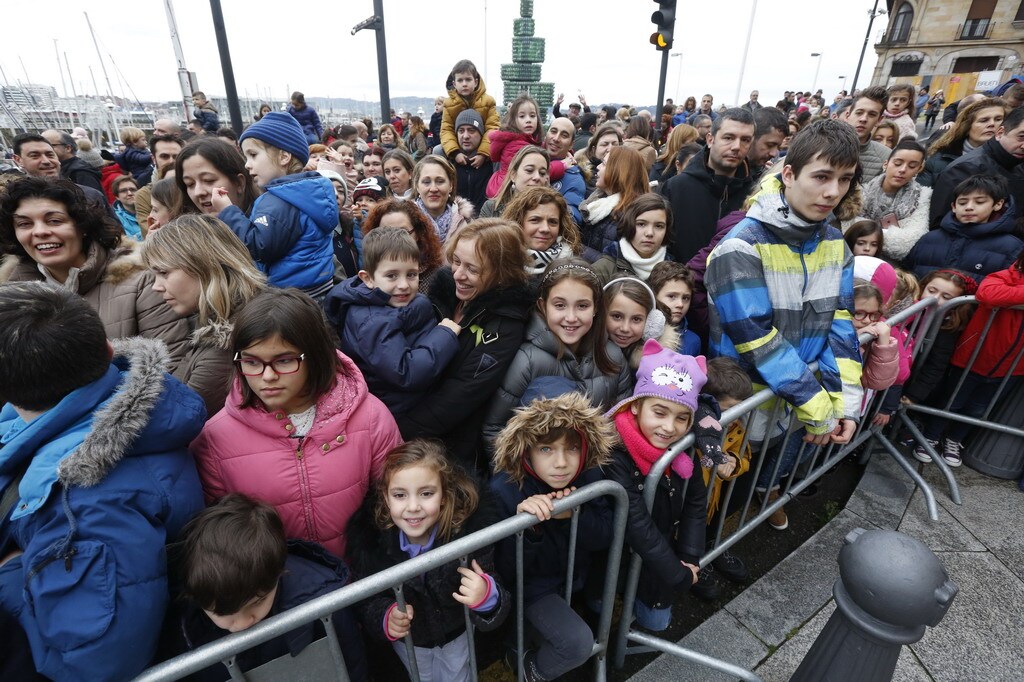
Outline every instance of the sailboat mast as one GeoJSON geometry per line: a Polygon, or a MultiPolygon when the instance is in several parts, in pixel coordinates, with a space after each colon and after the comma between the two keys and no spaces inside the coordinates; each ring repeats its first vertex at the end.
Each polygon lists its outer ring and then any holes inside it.
{"type": "Polygon", "coordinates": [[[172,44],[176,59],[179,84],[181,88],[183,109],[183,120],[187,121],[191,118],[190,113],[192,86],[189,74],[185,64],[184,56],[178,33],[172,0],[165,0],[165,6],[172,44]]]}

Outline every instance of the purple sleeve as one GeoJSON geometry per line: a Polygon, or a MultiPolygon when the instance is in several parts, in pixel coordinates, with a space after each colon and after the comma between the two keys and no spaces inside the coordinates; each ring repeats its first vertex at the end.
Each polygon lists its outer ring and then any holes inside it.
{"type": "Polygon", "coordinates": [[[499,591],[494,580],[490,575],[485,573],[482,576],[488,584],[488,590],[486,595],[482,601],[475,605],[470,607],[473,611],[484,613],[492,610],[498,605],[499,599],[499,591]]]}

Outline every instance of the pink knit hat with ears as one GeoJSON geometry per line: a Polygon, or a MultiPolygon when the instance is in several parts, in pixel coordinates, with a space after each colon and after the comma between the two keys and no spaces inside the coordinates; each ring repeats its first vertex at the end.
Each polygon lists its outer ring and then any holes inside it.
{"type": "Polygon", "coordinates": [[[641,398],[655,398],[677,403],[689,408],[695,413],[700,392],[707,381],[706,362],[704,356],[690,357],[664,348],[654,339],[650,339],[643,345],[643,354],[636,373],[637,381],[633,395],[614,406],[605,416],[612,416],[629,404],[641,398]]]}
{"type": "Polygon", "coordinates": [[[898,282],[897,276],[894,267],[883,260],[873,256],[858,255],[854,257],[854,277],[869,282],[877,287],[883,296],[883,305],[887,305],[892,297],[898,282]]]}

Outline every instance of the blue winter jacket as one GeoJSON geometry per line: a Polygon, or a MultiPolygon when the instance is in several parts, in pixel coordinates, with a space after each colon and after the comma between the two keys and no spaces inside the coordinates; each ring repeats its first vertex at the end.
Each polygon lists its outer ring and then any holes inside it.
{"type": "Polygon", "coordinates": [[[453,331],[438,324],[429,297],[415,293],[409,304],[403,307],[388,306],[390,296],[378,288],[370,289],[356,276],[334,286],[328,295],[324,305],[327,316],[336,329],[340,340],[339,349],[354,361],[362,372],[371,393],[378,397],[395,416],[409,412],[420,403],[459,350],[459,340],[453,331]]]}
{"type": "Polygon", "coordinates": [[[126,236],[136,241],[142,241],[142,234],[135,214],[126,209],[120,200],[116,200],[112,206],[113,210],[119,221],[126,236]]]}
{"type": "Polygon", "coordinates": [[[289,105],[287,112],[298,121],[309,144],[313,144],[320,143],[324,131],[321,121],[315,109],[308,105],[301,109],[297,109],[293,106],[289,105]]]}
{"type": "Polygon", "coordinates": [[[918,241],[904,262],[912,268],[915,275],[920,278],[937,269],[946,268],[955,268],[969,274],[979,283],[985,276],[1008,267],[1014,262],[1024,247],[1024,242],[1017,236],[1016,221],[1016,209],[1013,197],[1010,197],[1002,213],[989,222],[982,224],[964,224],[957,221],[952,210],[943,218],[938,229],[931,230],[918,241]]]}
{"type": "Polygon", "coordinates": [[[580,225],[582,221],[578,205],[584,200],[586,191],[586,183],[578,166],[573,166],[566,169],[562,179],[551,184],[552,188],[560,192],[568,205],[576,224],[580,225]]]}
{"type": "Polygon", "coordinates": [[[675,327],[680,336],[680,345],[679,352],[684,355],[695,357],[701,354],[701,341],[699,336],[688,328],[688,322],[685,316],[681,323],[675,327]]]}
{"type": "Polygon", "coordinates": [[[154,654],[168,599],[165,545],[176,537],[183,525],[203,506],[200,482],[186,446],[200,431],[206,418],[204,403],[196,393],[166,373],[169,361],[165,346],[158,341],[136,338],[115,341],[115,358],[103,377],[73,392],[36,419],[26,424],[8,404],[0,410],[0,488],[6,488],[25,469],[18,490],[20,497],[11,515],[0,523],[0,554],[19,548],[24,553],[0,567],[0,608],[17,618],[27,636],[38,672],[53,680],[98,681],[130,679],[146,668],[154,654]]]}
{"type": "Polygon", "coordinates": [[[220,122],[218,112],[210,105],[208,104],[202,108],[196,107],[193,111],[194,116],[199,122],[204,131],[210,133],[216,133],[220,127],[220,122]]]}
{"type": "Polygon", "coordinates": [[[218,215],[245,244],[260,270],[267,274],[270,285],[283,288],[288,287],[300,288],[315,297],[324,295],[333,283],[333,258],[332,233],[338,222],[338,208],[336,196],[331,181],[312,170],[279,178],[268,184],[264,193],[256,200],[249,218],[237,206],[229,206],[218,215]]]}

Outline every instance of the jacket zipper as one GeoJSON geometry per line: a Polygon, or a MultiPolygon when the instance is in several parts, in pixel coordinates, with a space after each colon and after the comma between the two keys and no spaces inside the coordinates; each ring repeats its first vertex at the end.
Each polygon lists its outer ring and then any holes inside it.
{"type": "Polygon", "coordinates": [[[304,446],[308,440],[308,436],[300,439],[295,454],[300,478],[299,487],[306,529],[307,538],[315,542],[319,542],[319,538],[316,535],[312,515],[313,515],[309,483],[308,471],[303,450],[304,446]]]}

